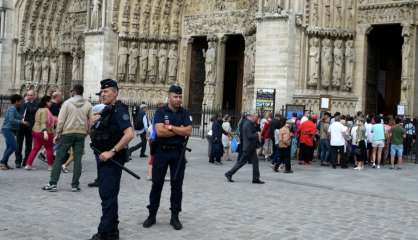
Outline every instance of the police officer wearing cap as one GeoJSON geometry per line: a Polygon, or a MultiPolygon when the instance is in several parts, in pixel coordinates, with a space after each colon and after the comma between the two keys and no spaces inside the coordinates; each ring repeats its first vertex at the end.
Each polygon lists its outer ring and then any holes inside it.
{"type": "Polygon", "coordinates": [[[102,203],[102,215],[98,229],[98,233],[93,236],[90,240],[115,240],[119,239],[118,220],[118,196],[120,188],[120,184],[122,169],[108,160],[112,159],[122,164],[126,162],[126,148],[128,144],[134,137],[134,131],[131,125],[128,109],[128,107],[119,101],[117,101],[118,91],[117,81],[106,79],[101,81],[101,95],[103,103],[107,105],[103,110],[100,117],[97,122],[93,125],[91,133],[92,145],[96,151],[95,154],[99,156],[100,161],[98,165],[99,193],[102,203]]]}
{"type": "Polygon", "coordinates": [[[156,223],[156,215],[160,204],[161,192],[163,187],[165,176],[169,166],[170,168],[171,198],[171,217],[170,224],[176,230],[182,229],[182,225],[178,217],[181,210],[182,194],[182,189],[185,167],[185,161],[182,156],[182,148],[187,136],[190,136],[192,132],[192,120],[189,111],[182,107],[182,88],[174,85],[169,88],[168,99],[168,104],[157,110],[154,117],[155,125],[157,134],[155,159],[153,163],[152,174],[152,188],[150,193],[148,209],[150,214],[143,224],[143,228],[148,228],[156,223]],[[178,175],[176,175],[177,169],[179,167],[178,175]]]}

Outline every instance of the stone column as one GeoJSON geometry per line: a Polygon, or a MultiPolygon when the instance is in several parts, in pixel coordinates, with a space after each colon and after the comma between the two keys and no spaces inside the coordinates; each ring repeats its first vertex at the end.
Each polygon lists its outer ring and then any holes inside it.
{"type": "Polygon", "coordinates": [[[185,59],[180,62],[184,62],[184,66],[180,66],[178,68],[178,72],[180,72],[180,67],[184,69],[184,73],[182,77],[179,77],[184,79],[184,95],[184,99],[183,103],[187,106],[189,102],[190,96],[190,81],[191,61],[191,57],[194,38],[190,37],[191,38],[183,38],[181,44],[182,48],[186,48],[184,52],[186,53],[185,56],[180,55],[180,59],[185,59]]]}
{"type": "Polygon", "coordinates": [[[225,71],[225,65],[226,43],[228,38],[225,34],[224,36],[220,37],[220,41],[218,41],[217,54],[216,69],[217,73],[216,84],[216,93],[215,106],[219,106],[221,107],[223,103],[224,82],[225,81],[224,77],[225,71]]]}
{"type": "Polygon", "coordinates": [[[0,8],[0,39],[3,38],[4,38],[5,26],[5,10],[2,8],[0,8]]]}
{"type": "Polygon", "coordinates": [[[85,97],[90,97],[94,98],[95,94],[99,90],[100,86],[99,84],[102,79],[109,78],[116,79],[116,62],[117,48],[113,47],[117,45],[117,35],[110,29],[106,30],[108,31],[100,32],[102,31],[85,33],[85,44],[84,67],[85,65],[84,74],[84,81],[85,97]]]}
{"type": "Polygon", "coordinates": [[[405,106],[405,114],[408,115],[412,114],[412,108],[414,104],[412,100],[412,96],[414,87],[414,82],[411,81],[412,71],[411,64],[413,60],[413,51],[415,44],[413,43],[414,35],[415,35],[412,30],[413,29],[411,25],[407,23],[402,24],[402,28],[403,26],[402,33],[403,40],[402,53],[402,63],[401,86],[401,93],[400,91],[401,98],[400,103],[405,106]]]}
{"type": "Polygon", "coordinates": [[[358,103],[356,107],[356,111],[364,111],[366,107],[367,95],[366,97],[367,87],[367,69],[368,45],[367,36],[371,29],[371,25],[358,25],[357,28],[355,42],[356,55],[355,60],[355,68],[354,73],[355,71],[353,82],[353,93],[359,97],[358,103]]]}

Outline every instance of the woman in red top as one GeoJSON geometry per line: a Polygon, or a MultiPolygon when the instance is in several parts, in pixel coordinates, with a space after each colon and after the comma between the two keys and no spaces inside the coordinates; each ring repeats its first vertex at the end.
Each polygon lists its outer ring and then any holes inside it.
{"type": "Polygon", "coordinates": [[[310,117],[308,121],[303,122],[300,126],[299,130],[300,138],[300,153],[299,164],[310,164],[313,158],[314,149],[315,147],[314,142],[314,138],[317,132],[317,128],[315,123],[316,121],[316,116],[314,115],[310,117]]]}

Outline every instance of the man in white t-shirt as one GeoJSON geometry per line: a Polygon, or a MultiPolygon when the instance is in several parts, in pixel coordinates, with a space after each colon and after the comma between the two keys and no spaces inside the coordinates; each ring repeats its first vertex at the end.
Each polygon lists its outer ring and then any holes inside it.
{"type": "MultiPolygon", "coordinates": [[[[340,116],[335,116],[334,121],[329,127],[328,131],[330,134],[331,157],[331,163],[333,168],[335,169],[336,167],[336,160],[339,164],[341,160],[341,156],[344,152],[344,149],[346,141],[344,137],[345,134],[347,134],[347,127],[343,125],[340,121],[340,116]]],[[[347,168],[345,161],[341,162],[341,167],[343,168],[347,168]]]]}

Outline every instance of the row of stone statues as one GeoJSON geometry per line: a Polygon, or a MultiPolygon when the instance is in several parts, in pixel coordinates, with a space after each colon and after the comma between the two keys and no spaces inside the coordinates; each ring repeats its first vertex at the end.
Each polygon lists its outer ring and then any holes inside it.
{"type": "Polygon", "coordinates": [[[140,82],[144,83],[148,82],[154,84],[158,82],[162,84],[176,82],[177,78],[178,56],[178,49],[177,47],[178,43],[174,42],[169,43],[165,42],[158,43],[156,42],[140,42],[142,43],[135,42],[129,43],[130,47],[128,48],[128,41],[121,41],[118,53],[118,80],[121,82],[140,82]]]}
{"type": "Polygon", "coordinates": [[[33,55],[34,54],[26,54],[25,67],[25,81],[40,84],[56,83],[58,79],[58,55],[37,54],[33,55]]]}
{"type": "MultiPolygon", "coordinates": [[[[24,75],[24,81],[36,84],[41,84],[45,85],[52,84],[57,84],[59,81],[60,57],[58,53],[45,51],[45,52],[40,51],[38,52],[28,52],[25,54],[24,75]]],[[[83,51],[79,49],[74,48],[71,53],[72,57],[72,80],[82,80],[83,76],[81,71],[82,67],[81,64],[83,56],[83,51]]]]}
{"type": "Polygon", "coordinates": [[[320,88],[324,89],[328,89],[332,88],[338,90],[351,91],[353,85],[355,56],[354,49],[354,44],[353,40],[348,40],[344,42],[343,40],[339,39],[332,41],[331,39],[325,38],[321,40],[316,37],[309,38],[309,56],[308,79],[307,83],[308,87],[315,88],[320,84],[320,88]]]}

